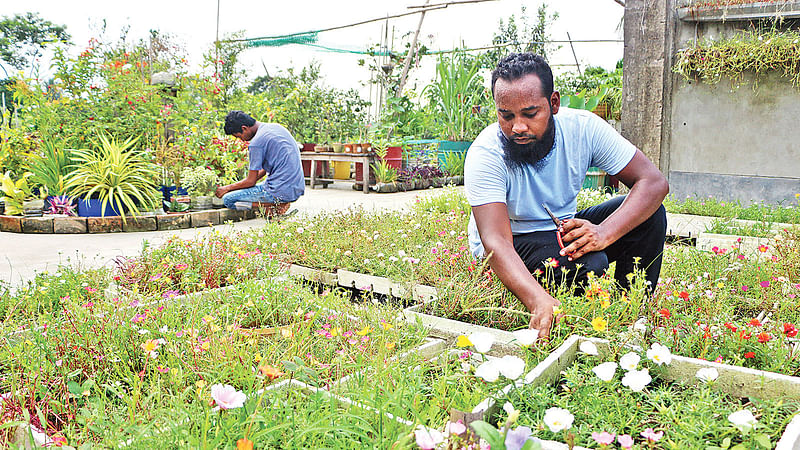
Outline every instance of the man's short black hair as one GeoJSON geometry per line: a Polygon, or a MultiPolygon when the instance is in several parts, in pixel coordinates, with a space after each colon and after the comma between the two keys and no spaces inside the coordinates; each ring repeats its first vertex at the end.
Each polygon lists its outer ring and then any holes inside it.
{"type": "Polygon", "coordinates": [[[501,79],[509,81],[517,80],[528,74],[535,74],[540,80],[543,95],[549,99],[554,90],[553,78],[552,71],[549,65],[542,56],[532,53],[512,53],[500,60],[496,68],[492,73],[491,86],[493,96],[496,80],[501,79]]]}
{"type": "Polygon", "coordinates": [[[226,135],[231,135],[242,131],[242,126],[252,127],[257,122],[250,115],[239,110],[232,110],[227,115],[225,119],[224,131],[226,135]]]}

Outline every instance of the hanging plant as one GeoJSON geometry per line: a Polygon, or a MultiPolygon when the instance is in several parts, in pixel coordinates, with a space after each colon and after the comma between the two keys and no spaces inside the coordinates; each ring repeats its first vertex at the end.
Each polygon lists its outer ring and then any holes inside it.
{"type": "Polygon", "coordinates": [[[695,79],[707,84],[717,84],[723,76],[731,80],[733,87],[738,87],[745,82],[744,73],[754,73],[753,88],[757,88],[758,79],[765,74],[775,72],[790,80],[793,87],[800,87],[800,64],[797,59],[800,54],[800,34],[796,31],[781,31],[773,30],[768,32],[744,31],[728,39],[710,40],[694,43],[678,52],[673,70],[687,79],[695,79]]]}

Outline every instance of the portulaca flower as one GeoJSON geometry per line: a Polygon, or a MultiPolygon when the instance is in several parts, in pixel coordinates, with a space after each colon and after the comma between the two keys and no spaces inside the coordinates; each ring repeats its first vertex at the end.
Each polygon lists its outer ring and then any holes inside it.
{"type": "Polygon", "coordinates": [[[620,367],[625,370],[628,371],[632,370],[636,370],[641,358],[638,354],[633,352],[629,352],[624,355],[620,358],[620,367]]]}
{"type": "Polygon", "coordinates": [[[599,365],[591,370],[603,381],[609,382],[614,376],[616,372],[618,366],[616,362],[607,362],[599,365]]]}
{"type": "Polygon", "coordinates": [[[635,322],[633,326],[633,330],[642,334],[646,333],[647,329],[646,322],[646,318],[640,318],[635,322]]]}
{"type": "Polygon", "coordinates": [[[436,446],[444,441],[444,435],[437,430],[428,428],[424,426],[420,425],[415,431],[416,444],[423,450],[430,450],[435,448],[436,446]]]}
{"type": "Polygon", "coordinates": [[[757,423],[757,421],[750,410],[745,409],[732,413],[728,416],[728,420],[743,433],[747,433],[752,430],[757,423]]]}
{"type": "Polygon", "coordinates": [[[652,381],[652,379],[647,368],[640,370],[632,370],[627,372],[623,377],[621,383],[635,392],[641,392],[644,387],[652,381]]]}
{"type": "Polygon", "coordinates": [[[497,361],[497,363],[500,374],[512,380],[515,380],[521,376],[525,368],[525,362],[519,357],[511,355],[507,355],[497,361]]]}
{"type": "Polygon", "coordinates": [[[492,334],[485,332],[475,332],[470,335],[469,339],[478,353],[484,353],[488,352],[491,348],[494,342],[494,337],[492,334]]]}
{"type": "Polygon", "coordinates": [[[445,427],[445,434],[450,435],[450,434],[457,435],[461,435],[466,431],[466,427],[463,422],[459,420],[460,421],[454,422],[448,422],[445,427]]]}
{"type": "Polygon", "coordinates": [[[713,381],[717,379],[719,375],[718,371],[712,367],[700,368],[696,373],[697,378],[704,382],[709,382],[713,381]]]}
{"type": "Polygon", "coordinates": [[[672,360],[672,355],[669,348],[658,343],[653,343],[650,349],[646,353],[648,358],[650,359],[658,365],[670,364],[672,360]]]}
{"type": "Polygon", "coordinates": [[[516,341],[522,346],[526,347],[531,345],[535,342],[538,337],[539,331],[535,329],[523,329],[515,331],[512,333],[516,341]]]}
{"type": "Polygon", "coordinates": [[[599,354],[598,350],[595,344],[589,341],[584,341],[579,345],[579,350],[584,353],[591,355],[595,355],[595,356],[599,354]]]}
{"type": "Polygon", "coordinates": [[[483,379],[488,382],[495,382],[499,377],[500,373],[499,368],[495,360],[491,360],[483,363],[475,369],[475,375],[483,379]]]}
{"type": "Polygon", "coordinates": [[[211,396],[219,407],[222,409],[232,409],[242,407],[246,399],[246,395],[242,391],[237,391],[234,387],[229,385],[215,384],[210,387],[211,396]]]}
{"type": "Polygon", "coordinates": [[[545,411],[544,421],[552,433],[556,433],[570,428],[574,420],[574,416],[567,410],[562,408],[552,407],[545,411]]]}

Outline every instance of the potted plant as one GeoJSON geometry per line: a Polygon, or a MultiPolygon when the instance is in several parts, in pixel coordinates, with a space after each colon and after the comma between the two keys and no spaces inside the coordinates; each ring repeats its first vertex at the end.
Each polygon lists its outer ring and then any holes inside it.
{"type": "Polygon", "coordinates": [[[375,174],[376,184],[374,188],[376,192],[397,192],[397,187],[395,183],[397,179],[397,169],[389,165],[389,161],[385,159],[388,148],[385,141],[376,141],[374,148],[376,154],[379,158],[379,161],[371,165],[371,167],[375,174]]]}
{"type": "Polygon", "coordinates": [[[188,167],[183,169],[181,173],[181,177],[183,185],[187,190],[188,194],[192,199],[192,205],[195,210],[206,210],[212,208],[212,202],[214,192],[219,183],[219,180],[215,172],[205,167],[200,166],[192,168],[188,167]]]}
{"type": "MultiPolygon", "coordinates": [[[[28,216],[42,215],[44,204],[44,200],[36,195],[29,182],[31,173],[27,172],[19,179],[14,182],[10,172],[6,172],[0,179],[0,190],[3,194],[3,198],[5,205],[5,213],[9,215],[30,215],[28,216]]],[[[40,192],[45,192],[43,188],[40,192]]]]}
{"type": "Polygon", "coordinates": [[[159,175],[155,167],[147,161],[144,155],[133,148],[139,138],[131,138],[121,142],[100,133],[95,150],[81,149],[73,152],[75,170],[66,178],[65,185],[69,195],[80,198],[78,206],[80,216],[91,216],[120,215],[126,222],[126,212],[134,216],[139,215],[140,209],[149,210],[155,208],[155,199],[159,196],[154,184],[159,175]]]}
{"type": "MultiPolygon", "coordinates": [[[[48,195],[45,201],[45,211],[50,209],[53,197],[58,196],[63,196],[65,193],[65,179],[73,171],[73,165],[72,150],[62,148],[50,139],[43,139],[40,153],[32,153],[27,162],[27,170],[31,173],[30,180],[34,185],[42,186],[47,191],[48,195]]],[[[67,198],[66,196],[58,201],[60,209],[67,198]]]]}
{"type": "Polygon", "coordinates": [[[446,154],[442,165],[442,169],[447,176],[446,183],[456,185],[463,184],[464,167],[466,154],[462,153],[453,152],[446,154]]]}

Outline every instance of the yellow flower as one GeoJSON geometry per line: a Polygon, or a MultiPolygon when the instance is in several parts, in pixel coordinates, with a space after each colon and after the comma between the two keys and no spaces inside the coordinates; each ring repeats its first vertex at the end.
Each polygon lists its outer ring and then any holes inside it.
{"type": "Polygon", "coordinates": [[[385,345],[386,349],[391,351],[392,350],[396,347],[396,343],[394,342],[387,342],[385,345]]]}
{"type": "Polygon", "coordinates": [[[157,340],[148,339],[145,343],[143,343],[140,345],[143,350],[148,353],[152,352],[157,348],[159,344],[157,340]]]}
{"type": "Polygon", "coordinates": [[[370,326],[366,326],[361,330],[357,332],[357,335],[362,336],[366,335],[372,332],[373,330],[370,326]]]}
{"type": "Polygon", "coordinates": [[[335,327],[330,330],[331,337],[335,337],[342,334],[342,328],[340,327],[335,327]]]}
{"type": "Polygon", "coordinates": [[[196,386],[201,389],[206,386],[206,382],[205,381],[201,379],[196,382],[196,386]]]}
{"type": "Polygon", "coordinates": [[[630,303],[630,301],[625,294],[626,293],[622,293],[620,299],[622,301],[626,303],[630,303]]]}
{"type": "Polygon", "coordinates": [[[82,393],[83,396],[86,397],[90,396],[90,392],[87,388],[87,390],[84,390],[82,393]]]}
{"type": "Polygon", "coordinates": [[[204,350],[209,350],[210,346],[210,342],[208,341],[206,341],[202,343],[200,347],[204,350]]]}
{"type": "Polygon", "coordinates": [[[255,354],[254,357],[254,359],[256,363],[260,362],[263,358],[260,354],[255,354]]]}
{"type": "Polygon", "coordinates": [[[720,282],[718,282],[717,285],[718,288],[723,288],[725,287],[724,283],[720,282]]]}
{"type": "Polygon", "coordinates": [[[468,347],[472,346],[472,343],[467,336],[461,335],[457,338],[456,346],[461,348],[468,347]]]}
{"type": "Polygon", "coordinates": [[[608,322],[601,316],[600,317],[596,317],[592,319],[591,323],[594,330],[599,331],[605,331],[607,327],[608,322]]]}
{"type": "Polygon", "coordinates": [[[610,305],[610,301],[606,300],[601,300],[601,302],[600,303],[602,308],[605,309],[609,307],[610,305]]]}
{"type": "Polygon", "coordinates": [[[280,331],[281,336],[286,339],[291,339],[293,336],[293,332],[291,329],[283,328],[280,331]]]}
{"type": "Polygon", "coordinates": [[[554,315],[558,315],[562,313],[563,311],[563,309],[561,307],[557,306],[553,306],[553,313],[554,315]]]}
{"type": "Polygon", "coordinates": [[[383,321],[380,323],[384,330],[388,330],[393,328],[393,325],[390,323],[383,321]]]}

